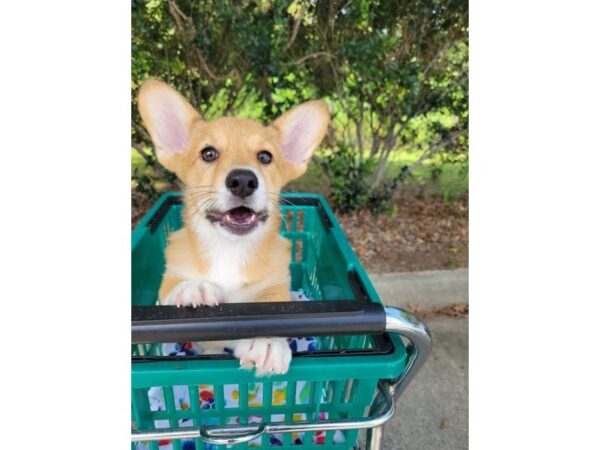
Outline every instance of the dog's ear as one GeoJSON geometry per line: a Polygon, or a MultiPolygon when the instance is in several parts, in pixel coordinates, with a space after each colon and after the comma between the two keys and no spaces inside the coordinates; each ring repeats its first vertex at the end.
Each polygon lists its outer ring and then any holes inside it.
{"type": "Polygon", "coordinates": [[[271,125],[279,132],[281,139],[281,151],[285,166],[285,174],[286,182],[301,176],[306,171],[308,162],[325,135],[329,122],[329,110],[327,104],[322,101],[309,101],[298,106],[287,112],[271,125]]]}
{"type": "Polygon", "coordinates": [[[179,156],[187,151],[189,143],[191,126],[194,121],[201,120],[201,116],[179,93],[163,82],[156,80],[147,80],[141,85],[138,96],[138,106],[143,122],[149,133],[155,146],[157,157],[161,164],[171,171],[176,172],[177,161],[179,156]]]}

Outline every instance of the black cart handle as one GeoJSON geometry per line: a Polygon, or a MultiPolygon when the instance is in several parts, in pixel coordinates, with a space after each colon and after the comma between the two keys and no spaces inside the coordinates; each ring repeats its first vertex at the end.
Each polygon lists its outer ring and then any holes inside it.
{"type": "Polygon", "coordinates": [[[194,308],[190,307],[162,306],[132,307],[132,344],[167,342],[206,341],[238,339],[258,337],[330,336],[335,335],[380,334],[386,331],[386,313],[383,304],[371,302],[359,302],[353,300],[345,301],[274,302],[223,304],[218,306],[194,308]]]}

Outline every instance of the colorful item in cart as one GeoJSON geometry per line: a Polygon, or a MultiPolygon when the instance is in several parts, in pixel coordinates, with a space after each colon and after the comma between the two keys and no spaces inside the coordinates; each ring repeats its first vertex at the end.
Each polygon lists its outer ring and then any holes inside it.
{"type": "MultiPolygon", "coordinates": [[[[213,409],[215,405],[215,393],[212,385],[198,385],[200,409],[213,409]]],[[[173,392],[175,401],[178,409],[190,409],[190,400],[188,386],[173,386],[173,392]]],[[[248,387],[248,401],[250,407],[258,407],[262,405],[263,397],[263,383],[251,383],[248,387]]],[[[167,409],[162,388],[150,388],[149,395],[151,411],[162,411],[167,409]]],[[[225,408],[239,408],[239,396],[238,385],[224,385],[224,392],[225,408]]],[[[285,398],[287,387],[287,382],[273,382],[272,404],[276,406],[285,404],[285,398]]],[[[296,395],[295,404],[300,405],[305,405],[309,403],[309,383],[298,382],[296,386],[296,395]]],[[[277,433],[269,436],[271,446],[281,445],[283,441],[283,435],[277,433]]],[[[305,433],[292,433],[291,439],[296,444],[301,446],[304,441],[305,433]]],[[[315,432],[312,439],[315,444],[323,444],[325,440],[325,432],[315,432]]],[[[296,413],[292,415],[294,421],[300,421],[313,419],[310,414],[302,413],[296,413]]],[[[272,422],[282,422],[286,419],[284,414],[274,414],[265,420],[272,422]]],[[[154,425],[157,429],[170,427],[168,420],[156,420],[154,425]]],[[[191,440],[182,440],[182,449],[195,449],[195,443],[191,440]]],[[[180,419],[178,423],[179,427],[189,427],[193,425],[192,419],[180,419]]],[[[344,437],[341,432],[335,432],[333,439],[333,443],[344,443],[344,437]]],[[[247,423],[259,423],[263,421],[263,417],[254,415],[247,418],[247,423]]],[[[160,441],[159,446],[160,450],[170,450],[172,446],[170,441],[160,441]]],[[[250,448],[261,448],[261,438],[257,438],[249,443],[250,448]]],[[[240,424],[240,417],[233,417],[228,419],[227,424],[240,424]]],[[[328,414],[324,412],[316,413],[318,420],[328,420],[328,414]]],[[[139,442],[135,450],[144,450],[148,448],[147,443],[139,442]]],[[[217,419],[207,419],[204,425],[217,425],[217,419]]],[[[204,444],[204,449],[211,449],[216,448],[210,444],[204,444]]]]}
{"type": "MultiPolygon", "coordinates": [[[[189,343],[162,344],[162,355],[193,355],[202,354],[203,350],[200,343],[189,343]]],[[[198,385],[198,402],[200,409],[215,409],[215,394],[213,385],[198,385]]],[[[190,396],[188,386],[173,386],[173,393],[176,409],[183,410],[190,409],[190,396]]],[[[154,387],[149,390],[148,394],[151,411],[166,411],[163,387],[154,387]]],[[[261,407],[263,402],[263,383],[250,383],[248,387],[248,403],[250,407],[261,407]]],[[[311,351],[316,349],[315,338],[310,337],[288,339],[288,345],[292,351],[311,351]]],[[[223,390],[224,396],[225,408],[239,408],[239,385],[225,385],[223,390]]],[[[287,381],[273,382],[272,401],[273,406],[285,405],[287,388],[287,381]]],[[[296,385],[295,405],[306,405],[310,403],[309,393],[311,384],[299,381],[296,385]]],[[[271,446],[282,445],[283,438],[282,434],[274,434],[269,436],[271,446]]],[[[325,432],[315,432],[312,439],[315,444],[325,444],[325,432]]],[[[291,440],[298,445],[302,445],[306,433],[292,433],[291,440]]],[[[298,421],[314,419],[311,414],[301,413],[296,413],[292,415],[294,421],[298,421]]],[[[195,449],[195,442],[191,440],[182,440],[182,449],[187,450],[195,449]]],[[[297,301],[308,300],[301,290],[292,292],[292,298],[297,301]]],[[[273,422],[281,422],[285,420],[285,414],[273,414],[267,420],[273,422]]],[[[170,427],[169,420],[155,420],[155,425],[157,429],[170,427]]],[[[160,450],[169,450],[173,449],[171,441],[160,441],[159,446],[160,450]]],[[[186,427],[193,426],[192,419],[180,419],[178,423],[179,427],[186,427]]],[[[333,443],[344,443],[344,435],[339,431],[334,434],[333,443]]],[[[254,415],[247,418],[248,423],[260,423],[264,417],[254,415]]],[[[261,444],[261,437],[249,442],[249,448],[259,448],[261,444]]],[[[136,450],[145,450],[149,448],[147,443],[140,442],[136,444],[136,450]]],[[[240,417],[231,417],[226,424],[240,424],[240,417]]],[[[316,414],[318,420],[328,420],[328,414],[321,412],[316,414]]],[[[205,425],[217,425],[216,419],[207,419],[205,425]]],[[[204,450],[217,448],[210,444],[204,444],[204,450]]],[[[231,353],[231,349],[223,348],[221,353],[231,353]]]]}

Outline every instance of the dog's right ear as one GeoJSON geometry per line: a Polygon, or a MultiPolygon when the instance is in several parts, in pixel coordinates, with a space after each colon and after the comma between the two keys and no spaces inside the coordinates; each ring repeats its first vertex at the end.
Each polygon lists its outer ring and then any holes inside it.
{"type": "Polygon", "coordinates": [[[147,80],[141,85],[138,96],[138,107],[144,124],[150,135],[155,146],[158,161],[169,170],[176,172],[176,162],[179,156],[185,153],[189,146],[191,126],[197,120],[201,120],[200,114],[175,90],[163,82],[156,80],[147,80]]]}

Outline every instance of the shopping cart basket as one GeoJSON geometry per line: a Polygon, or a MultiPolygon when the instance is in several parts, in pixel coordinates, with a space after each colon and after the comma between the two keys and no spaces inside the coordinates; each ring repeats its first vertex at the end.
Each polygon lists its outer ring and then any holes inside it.
{"type": "Polygon", "coordinates": [[[431,351],[431,339],[427,327],[414,315],[401,309],[384,307],[325,200],[315,194],[284,194],[281,201],[282,219],[281,234],[292,241],[291,289],[302,292],[313,301],[230,304],[198,309],[157,306],[157,295],[164,269],[164,251],[169,233],[181,228],[181,195],[170,192],[162,196],[134,230],[132,236],[132,439],[134,448],[162,449],[167,444],[176,450],[215,448],[349,449],[359,447],[359,431],[367,429],[366,448],[382,448],[383,426],[394,414],[395,400],[422,366],[431,351]],[[224,340],[265,336],[280,337],[312,336],[316,342],[309,350],[294,352],[290,370],[285,374],[258,379],[253,371],[243,370],[232,355],[207,355],[167,354],[164,343],[224,340]],[[164,403],[159,408],[153,406],[150,396],[158,390],[164,403]],[[183,388],[186,395],[183,403],[179,397],[183,388]]]}

